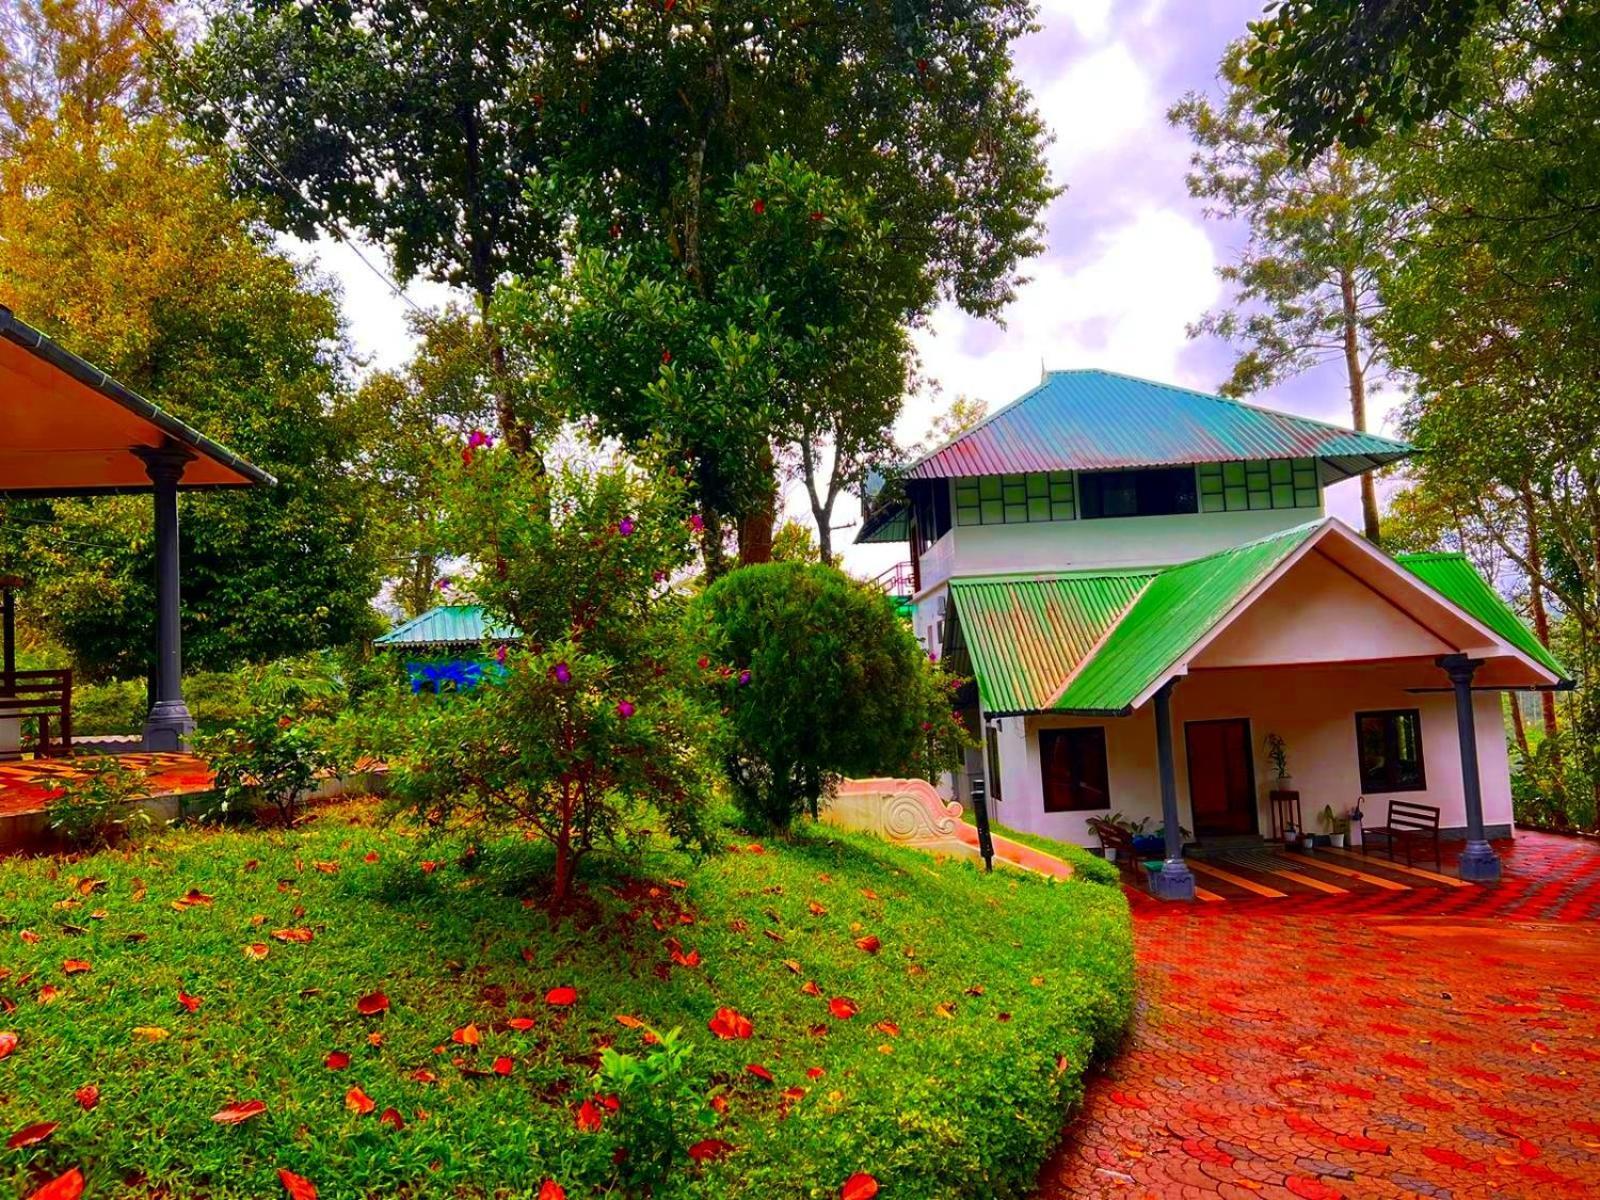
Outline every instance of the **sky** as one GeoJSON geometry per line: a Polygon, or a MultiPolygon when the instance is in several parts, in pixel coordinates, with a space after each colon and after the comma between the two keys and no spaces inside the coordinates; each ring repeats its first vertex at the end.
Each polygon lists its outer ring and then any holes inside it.
{"type": "MultiPolygon", "coordinates": [[[[1234,351],[1216,338],[1189,339],[1185,327],[1227,297],[1215,269],[1232,258],[1245,238],[1239,225],[1206,219],[1183,183],[1191,147],[1186,135],[1166,123],[1166,108],[1189,91],[1217,92],[1216,66],[1226,46],[1261,12],[1261,0],[1041,0],[1040,31],[1016,45],[1017,68],[1056,138],[1048,154],[1054,182],[1067,188],[1045,213],[1046,250],[1025,269],[1030,279],[998,322],[976,320],[947,305],[915,334],[924,376],[932,386],[910,400],[897,428],[903,442],[916,441],[957,394],[982,399],[993,412],[1037,384],[1042,368],[1099,367],[1212,391],[1230,374],[1234,351]]],[[[323,241],[308,249],[341,282],[352,341],[377,366],[398,366],[411,352],[403,303],[343,245],[323,241]]],[[[1332,363],[1251,399],[1266,406],[1343,424],[1350,423],[1342,370],[1332,363]]],[[[874,574],[904,556],[904,547],[847,546],[854,529],[836,530],[835,543],[846,543],[845,566],[858,574],[874,574]]],[[[1359,488],[1350,480],[1327,492],[1328,511],[1359,528],[1359,488]]],[[[1373,430],[1393,433],[1390,415],[1399,395],[1379,390],[1368,405],[1373,430]]],[[[419,281],[405,288],[413,302],[432,307],[450,297],[447,289],[419,281]]],[[[786,515],[810,523],[804,490],[796,483],[785,498],[786,515]]],[[[840,498],[834,524],[856,522],[859,513],[851,498],[840,498]]]]}

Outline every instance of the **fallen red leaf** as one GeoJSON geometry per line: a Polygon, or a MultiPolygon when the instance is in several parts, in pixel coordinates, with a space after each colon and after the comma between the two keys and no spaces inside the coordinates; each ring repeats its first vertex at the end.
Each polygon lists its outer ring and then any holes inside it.
{"type": "Polygon", "coordinates": [[[565,1007],[574,1004],[579,996],[576,989],[570,986],[559,986],[548,990],[546,997],[547,1004],[558,1007],[565,1007]]]}
{"type": "Polygon", "coordinates": [[[84,1178],[79,1168],[73,1168],[45,1185],[30,1195],[26,1200],[79,1200],[84,1190],[84,1178]]]}
{"type": "Polygon", "coordinates": [[[879,1187],[877,1180],[870,1174],[863,1172],[858,1172],[849,1177],[842,1186],[840,1196],[842,1200],[870,1200],[878,1195],[879,1187]]]}
{"type": "Polygon", "coordinates": [[[704,1139],[694,1144],[687,1150],[691,1159],[699,1162],[712,1161],[734,1150],[733,1144],[720,1139],[704,1139]]]}
{"type": "Polygon", "coordinates": [[[470,1024],[456,1029],[452,1034],[452,1041],[458,1044],[473,1046],[481,1044],[481,1035],[475,1024],[470,1024]]]}
{"type": "Polygon", "coordinates": [[[374,851],[370,851],[363,856],[363,861],[369,864],[378,862],[380,857],[378,853],[374,851]]]}
{"type": "Polygon", "coordinates": [[[503,1076],[509,1076],[512,1072],[514,1068],[514,1060],[509,1056],[503,1055],[498,1057],[494,1060],[493,1069],[496,1074],[503,1076]]]}
{"type": "Polygon", "coordinates": [[[894,1022],[888,1020],[884,1020],[876,1023],[873,1027],[876,1030],[883,1033],[888,1036],[895,1037],[899,1036],[900,1032],[900,1027],[894,1022]]]}
{"type": "Polygon", "coordinates": [[[827,909],[817,901],[813,900],[808,902],[808,908],[812,915],[819,916],[826,915],[827,909]]]}
{"type": "Polygon", "coordinates": [[[754,1063],[746,1065],[746,1072],[769,1083],[774,1082],[774,1077],[770,1070],[763,1065],[754,1063]]]}
{"type": "Polygon", "coordinates": [[[214,1123],[232,1125],[241,1123],[266,1111],[266,1104],[260,1100],[241,1101],[230,1102],[210,1118],[214,1123]]]}
{"type": "Polygon", "coordinates": [[[376,991],[359,998],[356,1003],[356,1010],[363,1015],[374,1015],[387,1011],[390,1007],[389,998],[381,991],[376,991]]]}
{"type": "Polygon", "coordinates": [[[68,975],[87,972],[93,969],[88,961],[70,958],[63,961],[62,968],[63,972],[68,975]]]}
{"type": "Polygon", "coordinates": [[[7,1141],[7,1147],[14,1150],[38,1144],[50,1138],[59,1126],[59,1122],[41,1122],[24,1127],[13,1134],[7,1141]]]}
{"type": "Polygon", "coordinates": [[[404,1118],[394,1107],[388,1107],[380,1115],[378,1123],[389,1126],[397,1131],[403,1130],[405,1126],[404,1118]]]}
{"type": "Polygon", "coordinates": [[[820,1067],[814,1066],[806,1069],[806,1076],[811,1079],[817,1079],[823,1077],[826,1073],[824,1069],[820,1067]]]}
{"type": "Polygon", "coordinates": [[[284,1190],[290,1200],[317,1200],[318,1193],[316,1187],[308,1180],[284,1168],[278,1168],[278,1176],[284,1190]]]}
{"type": "Polygon", "coordinates": [[[586,1133],[599,1131],[603,1125],[603,1117],[600,1111],[591,1099],[585,1099],[578,1107],[575,1114],[575,1124],[578,1130],[586,1133]]]}
{"type": "Polygon", "coordinates": [[[202,998],[188,994],[180,988],[177,997],[178,1004],[192,1014],[197,1011],[203,1002],[202,998]]]}
{"type": "Polygon", "coordinates": [[[527,1017],[512,1017],[507,1022],[508,1027],[517,1031],[526,1031],[532,1029],[535,1024],[534,1019],[527,1017]]]}
{"type": "Polygon", "coordinates": [[[859,1013],[859,1008],[853,1000],[847,997],[834,997],[829,1002],[829,1010],[836,1019],[843,1020],[851,1018],[859,1013]]]}
{"type": "Polygon", "coordinates": [[[868,935],[861,938],[857,939],[855,944],[863,951],[870,954],[875,954],[879,952],[881,948],[881,941],[876,935],[868,935]]]}
{"type": "Polygon", "coordinates": [[[269,952],[269,947],[264,943],[253,943],[244,947],[243,951],[246,957],[255,960],[260,960],[266,958],[269,952]]]}
{"type": "Polygon", "coordinates": [[[732,1008],[720,1007],[708,1024],[709,1031],[719,1038],[725,1040],[747,1039],[753,1035],[753,1022],[732,1008]]]}
{"type": "Polygon", "coordinates": [[[40,940],[40,936],[33,930],[25,929],[19,932],[20,939],[26,944],[32,945],[37,944],[40,940]]]}
{"type": "Polygon", "coordinates": [[[302,928],[272,930],[271,937],[282,942],[306,944],[314,940],[313,930],[302,928]]]}
{"type": "Polygon", "coordinates": [[[19,1043],[19,1036],[14,1031],[0,1031],[0,1060],[8,1057],[16,1048],[19,1043]]]}
{"type": "Polygon", "coordinates": [[[86,1111],[95,1108],[99,1101],[99,1088],[95,1085],[91,1084],[78,1088],[74,1094],[75,1099],[81,1108],[86,1111]]]}
{"type": "Polygon", "coordinates": [[[348,1090],[345,1096],[345,1105],[351,1112],[361,1115],[371,1114],[376,1108],[376,1103],[358,1086],[354,1086],[348,1090]]]}
{"type": "Polygon", "coordinates": [[[545,1179],[541,1185],[538,1195],[538,1200],[567,1200],[567,1195],[563,1187],[553,1180],[545,1179]]]}
{"type": "Polygon", "coordinates": [[[438,1077],[433,1073],[424,1068],[420,1068],[410,1073],[409,1077],[414,1081],[425,1084],[431,1084],[437,1082],[438,1077]]]}
{"type": "Polygon", "coordinates": [[[346,1069],[350,1065],[351,1059],[347,1052],[336,1050],[328,1053],[324,1060],[325,1067],[330,1070],[338,1071],[346,1069]]]}
{"type": "Polygon", "coordinates": [[[210,906],[213,902],[213,897],[192,887],[183,897],[172,903],[172,908],[180,910],[188,907],[199,906],[210,906]]]}

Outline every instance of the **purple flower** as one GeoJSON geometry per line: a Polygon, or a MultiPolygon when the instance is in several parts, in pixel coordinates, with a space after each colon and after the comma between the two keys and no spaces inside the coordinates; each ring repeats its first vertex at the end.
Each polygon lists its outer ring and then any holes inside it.
{"type": "Polygon", "coordinates": [[[696,513],[690,516],[689,520],[689,524],[692,531],[697,534],[702,533],[705,527],[705,523],[703,518],[700,514],[696,513]]]}
{"type": "Polygon", "coordinates": [[[743,686],[748,685],[751,680],[751,670],[745,669],[739,673],[738,680],[738,685],[743,686]]]}
{"type": "Polygon", "coordinates": [[[452,581],[447,577],[442,577],[436,582],[436,587],[441,593],[447,591],[452,585],[452,581]]]}
{"type": "Polygon", "coordinates": [[[624,719],[632,717],[635,712],[635,707],[633,703],[626,700],[617,702],[616,710],[619,716],[624,719]]]}
{"type": "Polygon", "coordinates": [[[635,528],[635,523],[631,517],[622,519],[618,524],[617,529],[618,533],[624,537],[631,536],[635,528]]]}
{"type": "Polygon", "coordinates": [[[484,431],[476,429],[469,434],[467,445],[472,449],[491,447],[494,440],[484,431]]]}
{"type": "Polygon", "coordinates": [[[658,568],[653,574],[653,580],[657,583],[661,583],[667,581],[667,572],[658,568]]]}
{"type": "Polygon", "coordinates": [[[507,647],[503,644],[496,647],[494,654],[495,661],[502,667],[505,665],[507,657],[507,647]]]}
{"type": "Polygon", "coordinates": [[[571,682],[572,675],[569,666],[564,660],[556,664],[551,670],[551,674],[555,681],[561,684],[566,684],[571,682]]]}

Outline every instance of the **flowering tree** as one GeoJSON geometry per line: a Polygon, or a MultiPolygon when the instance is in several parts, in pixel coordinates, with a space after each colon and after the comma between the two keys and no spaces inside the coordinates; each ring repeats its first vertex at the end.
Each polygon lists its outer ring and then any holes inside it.
{"type": "Polygon", "coordinates": [[[498,448],[480,433],[469,441],[449,490],[449,543],[472,560],[472,569],[446,589],[471,595],[524,634],[520,646],[496,649],[497,666],[475,690],[417,697],[394,766],[396,793],[432,822],[461,810],[488,821],[527,824],[555,847],[552,909],[566,907],[577,863],[599,840],[616,838],[656,816],[682,842],[702,841],[700,816],[710,785],[718,723],[694,686],[698,671],[685,643],[679,600],[670,580],[691,558],[694,520],[683,518],[681,485],[670,476],[648,482],[624,463],[588,474],[566,467],[547,475],[533,461],[498,448]]]}

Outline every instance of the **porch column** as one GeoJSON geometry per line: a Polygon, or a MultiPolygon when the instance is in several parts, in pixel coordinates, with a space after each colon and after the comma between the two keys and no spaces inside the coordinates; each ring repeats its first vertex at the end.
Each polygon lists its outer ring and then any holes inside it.
{"type": "Polygon", "coordinates": [[[156,696],[145,722],[143,745],[147,751],[175,751],[184,749],[195,724],[183,699],[180,608],[179,533],[177,498],[178,485],[193,454],[180,447],[169,446],[161,449],[136,448],[135,452],[144,462],[153,486],[156,563],[157,637],[156,696]]]}
{"type": "Polygon", "coordinates": [[[1462,879],[1479,882],[1497,882],[1502,875],[1498,854],[1488,843],[1485,836],[1471,681],[1481,662],[1462,655],[1450,655],[1439,658],[1438,663],[1446,672],[1454,688],[1467,832],[1467,840],[1459,860],[1459,874],[1462,879]]]}
{"type": "Polygon", "coordinates": [[[1165,846],[1165,861],[1152,880],[1155,893],[1162,900],[1195,900],[1196,886],[1194,877],[1183,857],[1183,843],[1178,810],[1172,735],[1171,695],[1176,679],[1164,683],[1154,696],[1154,712],[1165,846]]]}

